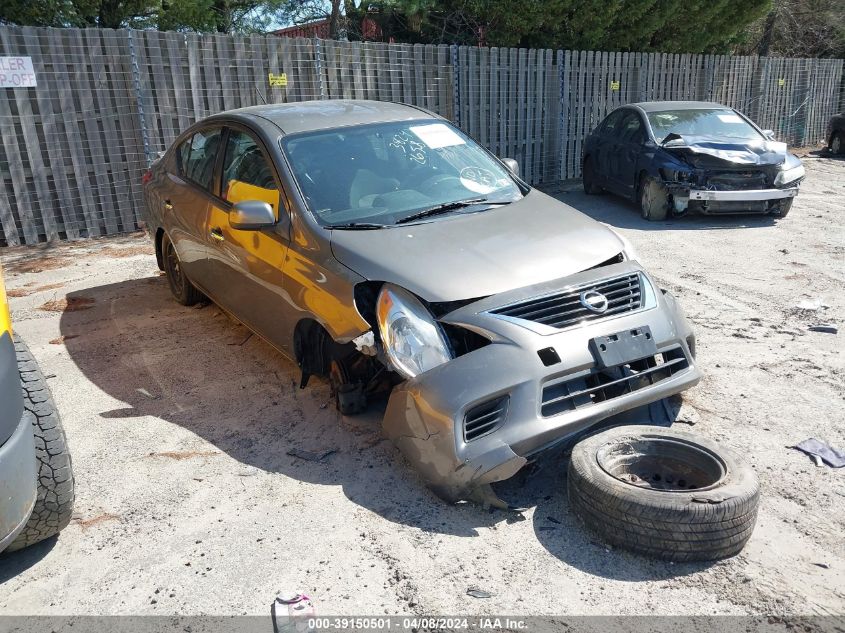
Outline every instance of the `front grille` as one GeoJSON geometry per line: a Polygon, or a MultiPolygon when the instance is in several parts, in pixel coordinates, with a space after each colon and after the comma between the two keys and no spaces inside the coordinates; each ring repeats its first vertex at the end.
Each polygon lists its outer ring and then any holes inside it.
{"type": "Polygon", "coordinates": [[[501,308],[493,309],[491,313],[502,316],[535,322],[561,329],[586,321],[597,320],[608,316],[638,310],[642,305],[642,285],[640,273],[633,273],[627,275],[584,285],[551,295],[531,299],[501,308]],[[586,291],[595,291],[605,296],[609,302],[606,312],[598,313],[585,307],[580,300],[580,294],[586,291]]]}
{"type": "Polygon", "coordinates": [[[467,411],[464,420],[464,439],[468,442],[479,438],[491,432],[503,422],[507,414],[507,410],[509,401],[509,396],[503,396],[476,406],[467,411]]]}
{"type": "Polygon", "coordinates": [[[547,417],[589,406],[621,396],[650,386],[665,380],[689,367],[689,363],[681,347],[664,352],[622,365],[609,368],[596,368],[587,375],[576,378],[564,378],[556,382],[550,383],[543,388],[541,410],[542,416],[547,417]]]}
{"type": "Polygon", "coordinates": [[[760,170],[749,170],[747,171],[732,171],[715,173],[708,176],[706,184],[711,188],[718,190],[748,190],[763,189],[767,187],[767,177],[765,172],[760,170]]]}

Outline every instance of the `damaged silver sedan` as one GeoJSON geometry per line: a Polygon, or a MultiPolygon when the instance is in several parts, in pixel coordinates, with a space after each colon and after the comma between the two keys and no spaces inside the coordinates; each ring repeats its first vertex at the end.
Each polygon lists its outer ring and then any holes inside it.
{"type": "Polygon", "coordinates": [[[369,400],[387,394],[384,430],[437,493],[450,500],[483,495],[488,484],[511,477],[529,462],[611,416],[662,400],[695,384],[701,377],[695,363],[695,337],[677,302],[643,270],[629,244],[609,228],[523,183],[514,160],[499,160],[445,120],[413,106],[364,101],[322,101],[247,108],[216,115],[186,130],[144,178],[148,228],[175,299],[186,305],[208,297],[299,364],[303,388],[313,374],[328,379],[342,414],[362,412],[369,400]]]}

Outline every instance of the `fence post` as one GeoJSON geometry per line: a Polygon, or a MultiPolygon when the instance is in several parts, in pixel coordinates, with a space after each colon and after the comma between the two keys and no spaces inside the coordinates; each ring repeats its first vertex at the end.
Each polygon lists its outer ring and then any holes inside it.
{"type": "Polygon", "coordinates": [[[557,50],[557,56],[559,87],[559,114],[558,121],[559,131],[558,135],[559,149],[559,181],[564,181],[566,172],[565,158],[566,154],[568,137],[567,130],[567,122],[568,114],[565,107],[568,86],[565,81],[564,54],[564,50],[557,50]]]}
{"type": "Polygon", "coordinates": [[[132,30],[127,28],[127,33],[132,69],[133,83],[141,130],[145,156],[148,168],[151,165],[152,159],[150,146],[144,111],[139,69],[132,30]]]}
{"type": "Polygon", "coordinates": [[[320,38],[314,38],[315,52],[315,60],[316,70],[318,77],[320,92],[320,99],[326,99],[327,97],[325,82],[323,53],[320,38]]]}
{"type": "Polygon", "coordinates": [[[453,119],[457,127],[461,127],[460,112],[460,78],[458,45],[450,44],[451,61],[453,72],[453,119]]]}

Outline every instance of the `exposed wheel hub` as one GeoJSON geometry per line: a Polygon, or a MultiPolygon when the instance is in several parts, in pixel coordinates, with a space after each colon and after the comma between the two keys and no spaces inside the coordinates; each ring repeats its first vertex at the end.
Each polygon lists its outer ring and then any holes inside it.
{"type": "Polygon", "coordinates": [[[616,442],[605,445],[598,450],[596,456],[600,467],[614,478],[629,485],[663,491],[683,491],[708,489],[723,479],[726,473],[726,466],[719,456],[703,447],[673,439],[640,437],[627,442],[616,442]]]}

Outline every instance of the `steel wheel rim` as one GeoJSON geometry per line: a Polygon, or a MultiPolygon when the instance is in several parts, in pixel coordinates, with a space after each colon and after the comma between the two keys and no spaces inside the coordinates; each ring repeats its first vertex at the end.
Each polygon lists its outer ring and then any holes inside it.
{"type": "Polygon", "coordinates": [[[833,139],[831,145],[831,149],[834,154],[840,154],[842,147],[842,143],[840,135],[836,134],[833,139]]]}
{"type": "Polygon", "coordinates": [[[695,492],[708,490],[718,486],[728,473],[727,465],[719,455],[704,446],[678,438],[647,435],[610,442],[600,447],[596,453],[597,462],[604,472],[618,481],[637,488],[662,492],[695,492]]]}

